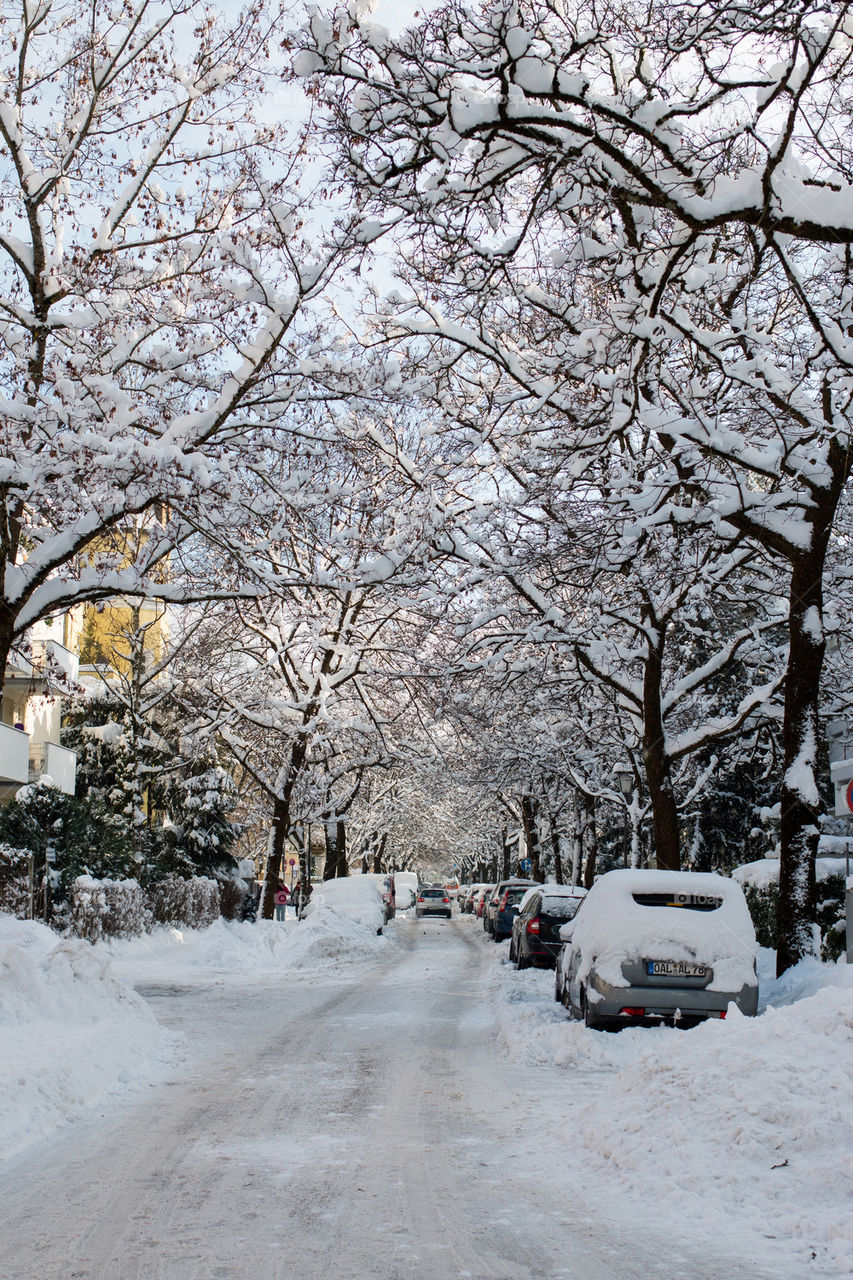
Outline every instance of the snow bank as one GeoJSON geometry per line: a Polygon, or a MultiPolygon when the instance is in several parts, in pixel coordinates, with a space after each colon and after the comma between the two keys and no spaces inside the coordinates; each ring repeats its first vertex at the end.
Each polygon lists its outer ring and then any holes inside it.
{"type": "Polygon", "coordinates": [[[163,928],[141,938],[112,942],[108,948],[117,971],[138,981],[164,979],[190,981],[212,975],[233,974],[255,977],[322,966],[324,970],[381,954],[391,945],[387,937],[377,935],[372,915],[368,923],[353,919],[337,909],[318,907],[304,920],[241,922],[220,919],[208,928],[199,930],[163,928]]]}
{"type": "MultiPolygon", "coordinates": [[[[780,869],[780,858],[764,858],[753,862],[742,864],[734,868],[731,877],[743,887],[749,886],[759,889],[766,889],[778,884],[780,869]]],[[[844,862],[837,857],[816,857],[815,864],[816,881],[821,882],[833,876],[844,874],[844,862]]]]}
{"type": "Polygon", "coordinates": [[[147,1002],[134,992],[131,983],[191,984],[226,974],[239,981],[271,976],[280,981],[281,972],[309,969],[332,973],[340,965],[372,959],[394,944],[388,936],[377,936],[377,910],[382,923],[382,899],[375,883],[368,891],[332,892],[333,906],[318,899],[307,921],[241,923],[221,919],[206,929],[159,928],[143,936],[91,944],[78,940],[62,940],[45,926],[0,913],[0,1134],[0,1158],[12,1155],[114,1093],[158,1080],[178,1062],[179,1041],[159,1025],[147,1002]]]}
{"type": "Polygon", "coordinates": [[[849,1195],[853,1170],[853,1135],[849,1117],[853,1083],[853,968],[807,960],[763,991],[764,1014],[746,1019],[733,1007],[725,1021],[708,1022],[691,1031],[630,1028],[616,1034],[594,1032],[568,1020],[553,998],[552,974],[499,968],[498,1019],[503,1038],[516,1059],[572,1069],[565,1138],[567,1158],[578,1161],[578,1175],[603,1202],[615,1185],[647,1206],[652,1188],[656,1215],[672,1215],[673,1231],[696,1227],[760,1254],[774,1238],[802,1262],[802,1275],[853,1276],[853,1206],[849,1195]]]}
{"type": "Polygon", "coordinates": [[[0,913],[0,1111],[0,1153],[7,1158],[114,1093],[152,1079],[176,1056],[173,1039],[159,1026],[145,1002],[129,986],[110,975],[107,959],[99,950],[80,940],[61,940],[45,926],[0,913]]]}

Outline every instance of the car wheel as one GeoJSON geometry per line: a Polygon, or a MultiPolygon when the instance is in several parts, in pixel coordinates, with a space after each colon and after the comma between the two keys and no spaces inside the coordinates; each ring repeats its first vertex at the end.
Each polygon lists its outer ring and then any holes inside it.
{"type": "Polygon", "coordinates": [[[585,989],[582,993],[581,1002],[582,1015],[585,1026],[589,1029],[598,1029],[598,1022],[594,1015],[591,1011],[589,1005],[586,995],[585,989]]]}
{"type": "Polygon", "coordinates": [[[560,971],[557,967],[555,970],[554,1000],[562,1005],[562,985],[560,979],[560,971]]]}
{"type": "Polygon", "coordinates": [[[529,967],[529,960],[520,952],[517,957],[516,968],[519,970],[523,970],[529,967]]]}
{"type": "Polygon", "coordinates": [[[509,961],[513,964],[517,963],[517,959],[514,946],[514,942],[511,938],[509,952],[509,961]]]}

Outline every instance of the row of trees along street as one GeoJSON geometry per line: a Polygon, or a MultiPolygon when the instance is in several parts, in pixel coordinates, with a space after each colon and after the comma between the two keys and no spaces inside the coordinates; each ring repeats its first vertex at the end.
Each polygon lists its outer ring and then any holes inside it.
{"type": "Polygon", "coordinates": [[[118,5],[31,0],[1,8],[0,194],[2,417],[0,671],[36,622],[85,602],[155,599],[170,609],[175,634],[155,673],[137,643],[138,687],[125,700],[131,736],[173,749],[130,766],[134,785],[190,776],[188,756],[224,764],[240,786],[239,820],[268,832],[263,914],[270,917],[287,839],[300,848],[304,882],[311,824],[327,832],[327,871],[429,862],[443,848],[470,878],[512,869],[522,851],[538,875],[590,879],[616,860],[727,868],[780,844],[779,971],[811,951],[826,719],[845,715],[849,625],[848,505],[853,347],[853,11],[848,3],[796,0],[738,6],[723,1],[438,5],[398,39],[371,23],[357,5],[308,16],[254,0],[240,14],[188,0],[130,0],[118,5]],[[131,558],[125,553],[129,523],[145,530],[131,558]]]}

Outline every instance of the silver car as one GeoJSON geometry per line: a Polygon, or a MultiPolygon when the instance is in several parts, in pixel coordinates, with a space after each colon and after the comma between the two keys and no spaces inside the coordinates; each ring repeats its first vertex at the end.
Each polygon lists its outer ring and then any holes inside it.
{"type": "Polygon", "coordinates": [[[422,888],[418,894],[415,904],[415,912],[417,919],[429,915],[451,918],[452,912],[452,902],[446,888],[422,888]]]}
{"type": "Polygon", "coordinates": [[[650,870],[621,870],[608,873],[595,882],[572,920],[559,929],[564,944],[557,961],[555,995],[573,1016],[596,1028],[666,1023],[689,1026],[710,1018],[724,1018],[732,1001],[746,1016],[757,1013],[756,937],[743,893],[737,882],[718,875],[650,870]]]}

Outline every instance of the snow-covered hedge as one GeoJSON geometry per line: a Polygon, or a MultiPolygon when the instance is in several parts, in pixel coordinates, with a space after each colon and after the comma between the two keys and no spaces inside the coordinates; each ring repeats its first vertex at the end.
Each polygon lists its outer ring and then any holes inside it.
{"type": "Polygon", "coordinates": [[[149,905],[154,919],[157,923],[189,928],[202,928],[215,922],[220,916],[220,890],[217,881],[206,877],[194,877],[187,879],[170,878],[152,885],[148,892],[149,905]]]}
{"type": "Polygon", "coordinates": [[[0,841],[0,910],[22,919],[27,917],[29,902],[29,890],[28,851],[17,848],[0,841]]]}
{"type": "MultiPolygon", "coordinates": [[[[821,958],[826,961],[835,962],[844,950],[846,921],[844,864],[837,859],[817,858],[816,863],[816,883],[817,917],[821,939],[821,958]]],[[[776,921],[778,898],[779,858],[766,858],[734,868],[733,876],[742,886],[760,945],[773,950],[776,946],[776,921]]]]}
{"type": "Polygon", "coordinates": [[[76,878],[71,885],[68,927],[71,934],[93,943],[109,938],[125,938],[137,936],[151,927],[152,918],[145,893],[136,880],[96,880],[84,874],[76,878]]]}

